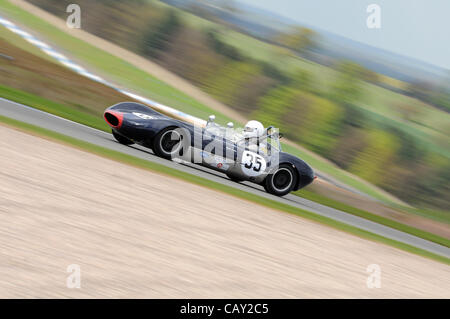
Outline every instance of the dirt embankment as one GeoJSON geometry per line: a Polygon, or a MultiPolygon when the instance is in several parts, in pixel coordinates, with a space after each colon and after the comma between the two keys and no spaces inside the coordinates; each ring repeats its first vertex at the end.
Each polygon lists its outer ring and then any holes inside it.
{"type": "Polygon", "coordinates": [[[374,243],[295,216],[268,209],[221,193],[151,172],[141,170],[33,136],[0,126],[0,267],[0,297],[224,297],[354,297],[358,298],[373,297],[450,297],[450,268],[445,265],[380,244],[374,243]],[[66,288],[67,267],[72,264],[81,266],[81,289],[66,288]],[[381,288],[367,289],[367,266],[375,263],[381,267],[381,288]]]}

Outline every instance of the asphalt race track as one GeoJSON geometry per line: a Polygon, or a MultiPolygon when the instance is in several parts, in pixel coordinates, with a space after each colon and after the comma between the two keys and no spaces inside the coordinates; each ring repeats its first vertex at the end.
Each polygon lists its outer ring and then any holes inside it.
{"type": "Polygon", "coordinates": [[[130,147],[122,145],[115,141],[112,135],[47,113],[13,102],[0,98],[0,115],[35,125],[81,140],[150,161],[162,164],[169,167],[192,174],[245,191],[309,211],[359,228],[397,241],[401,242],[450,258],[450,249],[446,247],[420,238],[362,218],[334,209],[313,202],[294,195],[288,195],[282,198],[277,197],[266,193],[263,188],[258,185],[247,183],[236,183],[231,181],[224,175],[197,165],[189,164],[181,164],[159,158],[153,155],[150,150],[134,145],[130,147]]]}

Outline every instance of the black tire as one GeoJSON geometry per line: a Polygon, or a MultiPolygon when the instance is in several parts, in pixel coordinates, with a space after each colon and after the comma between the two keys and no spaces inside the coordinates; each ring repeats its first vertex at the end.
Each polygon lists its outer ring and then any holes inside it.
{"type": "Polygon", "coordinates": [[[112,129],[112,134],[114,137],[120,144],[127,145],[131,145],[135,143],[131,140],[123,136],[118,134],[118,133],[113,130],[112,129]]]}
{"type": "Polygon", "coordinates": [[[264,187],[267,192],[277,196],[283,196],[289,193],[297,183],[298,176],[295,170],[292,165],[286,164],[281,164],[273,174],[270,174],[266,177],[264,187]]]}
{"type": "Polygon", "coordinates": [[[156,136],[153,141],[153,150],[156,155],[163,158],[167,159],[171,159],[175,157],[181,156],[183,151],[183,145],[186,140],[184,137],[183,130],[177,127],[169,127],[159,132],[156,136]]]}

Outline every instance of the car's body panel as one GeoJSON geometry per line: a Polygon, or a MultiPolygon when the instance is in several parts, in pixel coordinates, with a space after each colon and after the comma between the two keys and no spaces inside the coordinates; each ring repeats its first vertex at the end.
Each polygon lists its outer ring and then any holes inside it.
{"type": "Polygon", "coordinates": [[[311,167],[302,160],[290,154],[279,151],[274,151],[268,146],[269,151],[263,153],[258,151],[254,152],[250,151],[247,145],[229,140],[227,136],[218,136],[203,128],[196,127],[192,124],[166,116],[146,106],[132,102],[124,102],[112,106],[105,110],[105,119],[115,132],[138,144],[152,148],[154,138],[166,128],[179,128],[190,135],[189,147],[193,151],[184,153],[183,159],[199,164],[224,173],[238,180],[247,180],[255,183],[262,184],[267,176],[272,173],[281,164],[285,163],[291,165],[298,174],[297,183],[293,185],[292,190],[297,190],[311,183],[314,179],[314,173],[311,167]],[[200,137],[201,141],[194,141],[200,137]]]}

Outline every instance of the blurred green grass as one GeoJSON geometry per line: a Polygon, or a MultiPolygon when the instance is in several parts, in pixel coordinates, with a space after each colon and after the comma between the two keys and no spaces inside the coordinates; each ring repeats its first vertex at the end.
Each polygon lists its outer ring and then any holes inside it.
{"type": "Polygon", "coordinates": [[[82,111],[77,110],[72,107],[43,98],[39,96],[16,89],[0,85],[0,97],[23,104],[70,120],[104,131],[110,132],[110,128],[101,117],[95,116],[82,111]]]}

